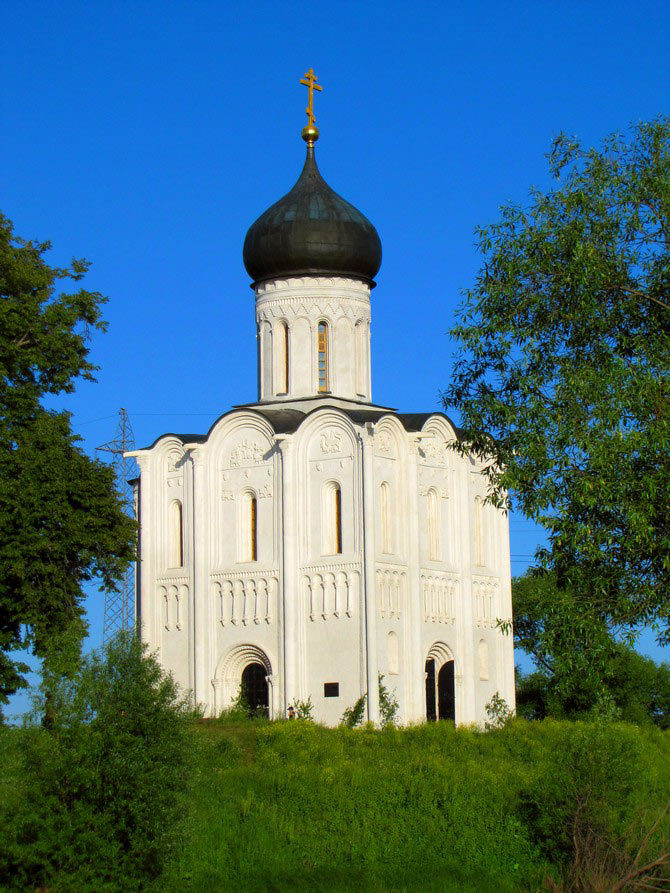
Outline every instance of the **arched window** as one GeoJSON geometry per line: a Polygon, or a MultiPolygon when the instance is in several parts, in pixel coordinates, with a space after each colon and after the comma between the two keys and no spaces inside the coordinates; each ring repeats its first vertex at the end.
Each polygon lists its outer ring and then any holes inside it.
{"type": "Polygon", "coordinates": [[[380,511],[381,533],[381,551],[386,554],[391,554],[393,550],[391,499],[390,486],[388,482],[384,481],[381,485],[380,492],[380,511]]]}
{"type": "Polygon", "coordinates": [[[440,522],[439,515],[439,505],[436,491],[432,488],[427,495],[428,544],[429,556],[430,560],[439,560],[440,554],[440,547],[439,526],[440,522]]]}
{"type": "Polygon", "coordinates": [[[249,551],[249,560],[253,561],[257,561],[257,499],[255,496],[251,496],[249,502],[249,516],[248,520],[249,526],[249,542],[250,546],[249,551]]]}
{"type": "Polygon", "coordinates": [[[342,529],[342,506],[340,486],[334,482],[329,482],[324,486],[323,497],[322,526],[323,540],[323,554],[341,554],[343,550],[342,529]]]}
{"type": "Polygon", "coordinates": [[[479,670],[479,676],[480,680],[489,680],[489,657],[488,646],[485,640],[481,639],[478,646],[479,670]]]}
{"type": "Polygon", "coordinates": [[[395,632],[391,631],[388,635],[388,670],[389,674],[399,674],[399,646],[398,637],[395,632]]]}
{"type": "Polygon", "coordinates": [[[240,561],[256,561],[258,556],[258,529],[257,506],[257,498],[251,491],[247,491],[242,495],[242,499],[239,523],[240,523],[240,561]]]}
{"type": "Polygon", "coordinates": [[[281,321],[277,326],[276,337],[276,360],[275,367],[276,383],[275,392],[279,395],[289,393],[289,332],[288,325],[285,321],[281,321]]]}
{"type": "Polygon", "coordinates": [[[318,390],[321,394],[327,392],[329,388],[329,371],[328,366],[329,362],[328,351],[328,325],[324,322],[319,322],[318,327],[317,352],[318,352],[318,390]]]}
{"type": "Polygon", "coordinates": [[[483,507],[481,498],[478,495],[474,500],[474,524],[475,546],[475,564],[482,567],[485,563],[484,532],[483,529],[483,507]]]}
{"type": "Polygon", "coordinates": [[[182,506],[180,500],[174,500],[171,504],[169,514],[169,539],[168,566],[174,568],[183,567],[183,529],[182,506]]]}

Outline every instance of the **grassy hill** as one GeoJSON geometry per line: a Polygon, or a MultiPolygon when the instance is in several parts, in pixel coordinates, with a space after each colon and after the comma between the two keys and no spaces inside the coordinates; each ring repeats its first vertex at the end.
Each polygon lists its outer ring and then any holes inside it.
{"type": "Polygon", "coordinates": [[[327,729],[303,722],[205,721],[193,725],[191,762],[184,801],[181,841],[154,888],[167,891],[259,890],[538,890],[551,878],[575,889],[606,889],[660,855],[670,839],[670,819],[662,810],[670,800],[670,735],[627,725],[567,722],[513,723],[507,729],[486,734],[441,723],[406,729],[327,729]]]}

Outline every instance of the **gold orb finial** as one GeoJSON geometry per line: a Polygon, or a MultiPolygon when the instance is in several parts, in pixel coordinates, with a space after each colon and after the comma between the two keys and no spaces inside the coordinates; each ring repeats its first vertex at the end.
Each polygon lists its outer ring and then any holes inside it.
{"type": "Polygon", "coordinates": [[[311,67],[300,81],[300,84],[308,87],[308,105],[306,109],[306,113],[308,117],[308,124],[302,129],[302,137],[310,148],[312,147],[319,136],[319,131],[315,124],[315,118],[313,110],[313,90],[321,92],[323,88],[315,82],[318,80],[311,67]]]}
{"type": "Polygon", "coordinates": [[[309,147],[313,147],[315,142],[319,137],[319,130],[315,125],[311,124],[305,126],[302,130],[301,134],[303,139],[309,147]]]}

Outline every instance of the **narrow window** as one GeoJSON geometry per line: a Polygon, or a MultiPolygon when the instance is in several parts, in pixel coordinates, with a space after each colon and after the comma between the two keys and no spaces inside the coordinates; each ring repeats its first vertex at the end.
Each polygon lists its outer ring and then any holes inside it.
{"type": "Polygon", "coordinates": [[[342,522],[341,499],[341,491],[339,487],[334,488],[334,512],[335,534],[335,551],[338,555],[342,553],[342,522]]]}
{"type": "Polygon", "coordinates": [[[328,391],[328,328],[326,322],[321,322],[318,326],[318,391],[323,393],[328,391]]]}
{"type": "Polygon", "coordinates": [[[279,323],[276,334],[276,348],[277,352],[275,373],[277,382],[276,391],[277,394],[287,394],[289,390],[289,333],[287,323],[283,321],[279,323]]]}
{"type": "Polygon", "coordinates": [[[474,523],[475,545],[475,563],[479,566],[485,565],[485,559],[483,535],[483,508],[481,499],[478,495],[474,501],[474,523]]]}
{"type": "Polygon", "coordinates": [[[381,546],[382,553],[391,554],[393,550],[392,535],[392,527],[390,499],[390,484],[386,481],[381,484],[380,495],[381,546]]]}
{"type": "Polygon", "coordinates": [[[169,537],[169,556],[168,567],[183,567],[183,529],[182,506],[179,500],[174,500],[170,507],[170,517],[169,522],[170,526],[169,537]]]}
{"type": "Polygon", "coordinates": [[[253,561],[257,561],[257,500],[255,496],[251,496],[250,500],[249,521],[250,526],[249,533],[249,560],[253,561]]]}
{"type": "Polygon", "coordinates": [[[258,539],[257,498],[251,491],[242,492],[238,507],[238,560],[243,562],[256,561],[258,556],[258,539]]]}
{"type": "Polygon", "coordinates": [[[342,515],[341,490],[338,484],[334,482],[329,482],[324,485],[322,501],[322,552],[327,555],[334,554],[341,554],[343,550],[342,533],[342,515]]]}
{"type": "Polygon", "coordinates": [[[429,558],[432,560],[439,560],[439,509],[436,491],[432,489],[428,492],[427,499],[428,531],[429,547],[429,558]]]}

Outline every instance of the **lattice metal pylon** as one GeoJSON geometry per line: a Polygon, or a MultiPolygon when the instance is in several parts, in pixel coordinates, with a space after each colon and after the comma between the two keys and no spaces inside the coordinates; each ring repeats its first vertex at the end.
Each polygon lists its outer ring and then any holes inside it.
{"type": "MultiPolygon", "coordinates": [[[[136,475],[136,464],[134,459],[125,457],[125,453],[135,447],[134,435],[127,411],[121,407],[119,414],[119,421],[114,439],[96,448],[100,452],[110,453],[110,463],[115,472],[117,487],[125,510],[131,517],[135,517],[134,491],[128,481],[136,475]]],[[[109,642],[118,632],[132,630],[135,620],[135,566],[131,563],[119,584],[119,591],[108,591],[105,595],[103,629],[103,644],[109,642]]]]}

